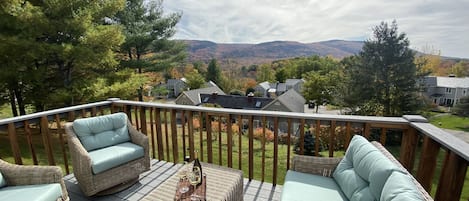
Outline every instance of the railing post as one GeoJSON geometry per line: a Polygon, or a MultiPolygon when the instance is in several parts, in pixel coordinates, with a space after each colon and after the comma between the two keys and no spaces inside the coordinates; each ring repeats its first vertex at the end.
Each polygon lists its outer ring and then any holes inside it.
{"type": "Polygon", "coordinates": [[[150,107],[149,115],[150,119],[150,136],[152,152],[152,157],[155,158],[156,158],[156,149],[155,138],[154,119],[153,107],[150,107]]]}
{"type": "Polygon", "coordinates": [[[177,138],[178,132],[177,134],[176,110],[172,109],[170,110],[171,116],[171,131],[172,143],[173,155],[173,159],[174,163],[178,163],[178,145],[177,138]]]}
{"type": "Polygon", "coordinates": [[[278,117],[275,117],[274,120],[274,145],[273,162],[273,185],[275,186],[277,183],[278,162],[278,132],[279,128],[278,117]]]}
{"type": "Polygon", "coordinates": [[[16,129],[14,123],[9,123],[8,126],[8,132],[10,143],[12,150],[13,156],[14,154],[15,163],[21,165],[23,164],[22,161],[19,147],[17,138],[16,129]]]}
{"type": "Polygon", "coordinates": [[[211,118],[209,114],[210,113],[205,113],[206,134],[207,150],[207,157],[208,163],[212,163],[213,161],[212,143],[212,123],[211,118]]]}
{"type": "Polygon", "coordinates": [[[254,159],[253,139],[253,117],[254,116],[250,115],[248,124],[249,126],[248,131],[249,141],[248,146],[249,154],[248,152],[248,157],[249,177],[249,181],[251,181],[253,179],[254,159]]]}
{"type": "Polygon", "coordinates": [[[290,160],[291,156],[289,155],[291,155],[290,151],[291,153],[290,143],[291,145],[291,138],[292,128],[292,124],[291,119],[288,119],[287,122],[288,126],[287,137],[287,170],[291,169],[290,168],[290,160]]]}
{"type": "MultiPolygon", "coordinates": [[[[440,149],[440,148],[439,144],[429,137],[428,136],[424,136],[420,160],[416,178],[422,186],[427,192],[431,192],[432,184],[432,182],[436,167],[438,153],[440,149]]],[[[416,130],[414,129],[412,128],[412,130],[416,130]]]]}
{"type": "MultiPolygon", "coordinates": [[[[321,122],[320,120],[316,120],[315,133],[315,143],[314,141],[315,147],[315,156],[320,156],[319,151],[319,147],[320,141],[319,143],[321,128],[321,122]]],[[[303,128],[303,132],[304,134],[304,130],[303,128]]]]}
{"type": "Polygon", "coordinates": [[[347,150],[350,142],[351,140],[351,122],[346,122],[346,137],[344,145],[344,149],[347,150]]]}
{"type": "Polygon", "coordinates": [[[59,134],[59,138],[62,152],[63,153],[63,157],[64,165],[66,170],[66,174],[68,174],[70,173],[69,168],[67,155],[65,145],[65,141],[63,135],[64,135],[62,131],[60,118],[58,114],[55,115],[55,119],[57,126],[57,133],[59,134]]]}
{"type": "MultiPolygon", "coordinates": [[[[408,128],[408,129],[404,131],[402,138],[401,150],[400,155],[400,161],[403,166],[410,172],[412,172],[415,158],[415,151],[417,146],[418,138],[417,132],[415,128],[409,126],[408,128]]],[[[407,120],[409,124],[410,125],[412,122],[423,123],[428,123],[427,119],[419,115],[404,115],[403,118],[407,120]]],[[[422,152],[422,156],[421,161],[424,156],[425,149],[424,148],[422,152]]]]}
{"type": "Polygon", "coordinates": [[[400,161],[403,166],[410,172],[412,172],[413,167],[415,158],[415,153],[417,145],[418,140],[418,136],[415,128],[410,127],[410,128],[403,132],[403,133],[400,152],[400,161]]]}
{"type": "Polygon", "coordinates": [[[305,119],[301,119],[300,122],[300,136],[298,140],[299,140],[299,151],[300,155],[303,155],[304,153],[304,147],[305,131],[305,119]]]}
{"type": "Polygon", "coordinates": [[[50,140],[48,124],[48,120],[47,116],[43,116],[42,118],[41,116],[41,122],[40,124],[41,132],[43,139],[44,147],[47,154],[48,158],[49,165],[56,165],[52,151],[51,141],[50,140]]]}
{"type": "Polygon", "coordinates": [[[24,122],[24,127],[28,143],[29,148],[32,156],[33,163],[34,165],[38,165],[38,162],[36,152],[34,146],[33,147],[32,135],[29,122],[30,121],[26,120],[24,122]]]}
{"type": "Polygon", "coordinates": [[[242,170],[242,140],[243,122],[242,117],[240,114],[238,117],[238,149],[238,169],[241,170],[242,170]]]}
{"type": "Polygon", "coordinates": [[[194,159],[194,145],[195,147],[194,140],[194,132],[193,119],[193,115],[192,111],[187,111],[188,119],[188,125],[189,143],[189,153],[190,159],[194,159]]]}
{"type": "Polygon", "coordinates": [[[331,121],[330,129],[329,144],[329,157],[333,157],[334,153],[334,147],[335,137],[336,121],[331,121]]]}
{"type": "Polygon", "coordinates": [[[156,129],[156,137],[158,153],[158,159],[160,160],[164,160],[165,156],[164,158],[163,141],[162,123],[161,118],[161,110],[158,108],[155,109],[155,113],[156,129]]]}
{"type": "Polygon", "coordinates": [[[141,132],[147,135],[148,133],[147,127],[146,114],[146,108],[142,106],[141,108],[140,106],[140,120],[141,132]]]}
{"type": "Polygon", "coordinates": [[[465,159],[462,158],[452,151],[448,150],[442,170],[440,177],[440,181],[439,181],[437,190],[435,196],[435,200],[440,201],[459,201],[464,184],[468,163],[465,159]]]}
{"type": "Polygon", "coordinates": [[[233,143],[233,138],[232,123],[232,119],[230,114],[228,114],[227,117],[227,156],[228,162],[227,160],[228,166],[228,167],[232,168],[232,161],[233,143]]]}

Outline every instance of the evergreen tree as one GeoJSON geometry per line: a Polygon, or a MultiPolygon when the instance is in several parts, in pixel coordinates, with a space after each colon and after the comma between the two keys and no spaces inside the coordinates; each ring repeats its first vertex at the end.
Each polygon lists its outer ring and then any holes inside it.
{"type": "Polygon", "coordinates": [[[72,105],[80,102],[86,98],[86,89],[93,81],[99,75],[113,70],[116,64],[114,50],[122,43],[124,38],[118,26],[106,24],[106,19],[108,19],[125,6],[125,2],[121,0],[113,1],[96,1],[72,0],[64,2],[55,0],[33,1],[21,1],[5,0],[0,5],[0,63],[2,63],[2,72],[10,72],[0,76],[0,80],[8,89],[13,110],[17,110],[14,104],[15,99],[19,106],[20,114],[24,114],[24,108],[26,104],[33,104],[38,112],[50,107],[60,107],[66,105],[72,105]]]}
{"type": "Polygon", "coordinates": [[[397,23],[394,21],[390,26],[384,22],[377,26],[373,30],[373,38],[366,41],[361,52],[359,54],[360,60],[360,64],[352,68],[356,68],[348,72],[354,72],[350,75],[350,86],[355,93],[349,95],[360,97],[361,102],[359,108],[373,108],[377,111],[370,115],[398,116],[415,111],[419,104],[417,80],[420,79],[414,61],[414,53],[409,47],[409,41],[404,33],[398,33],[397,23]]]}
{"type": "Polygon", "coordinates": [[[207,68],[206,79],[208,81],[212,81],[216,83],[218,85],[220,85],[222,81],[221,72],[220,68],[217,63],[216,59],[212,59],[209,64],[207,68]]]}
{"type": "MultiPolygon", "coordinates": [[[[163,15],[162,1],[150,1],[144,2],[144,0],[128,0],[125,9],[118,13],[114,19],[114,21],[123,26],[126,38],[121,50],[124,56],[121,61],[121,66],[136,69],[139,74],[145,71],[157,71],[166,70],[176,63],[182,61],[185,57],[185,46],[180,42],[168,39],[175,34],[175,27],[181,17],[181,13],[172,13],[166,16],[163,15]],[[152,52],[151,56],[147,55],[152,52]]],[[[140,86],[138,93],[139,100],[143,102],[143,97],[142,92],[143,86],[140,86]]]]}

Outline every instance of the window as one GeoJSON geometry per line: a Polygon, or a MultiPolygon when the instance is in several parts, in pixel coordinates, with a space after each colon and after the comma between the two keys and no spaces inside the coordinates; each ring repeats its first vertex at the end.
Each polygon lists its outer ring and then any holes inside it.
{"type": "Polygon", "coordinates": [[[446,93],[451,93],[451,88],[446,88],[446,93]]]}
{"type": "Polygon", "coordinates": [[[257,101],[255,105],[256,108],[260,108],[262,103],[259,101],[257,101]]]}
{"type": "Polygon", "coordinates": [[[203,99],[203,103],[207,103],[209,99],[209,97],[206,97],[203,99]]]}

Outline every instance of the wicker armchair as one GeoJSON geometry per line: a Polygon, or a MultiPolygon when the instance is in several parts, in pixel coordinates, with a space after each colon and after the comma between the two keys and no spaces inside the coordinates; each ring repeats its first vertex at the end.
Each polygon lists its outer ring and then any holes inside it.
{"type": "Polygon", "coordinates": [[[126,120],[127,122],[128,134],[130,135],[130,139],[132,143],[143,147],[144,152],[144,156],[135,160],[130,161],[97,174],[94,173],[92,169],[92,160],[90,157],[89,153],[82,144],[79,138],[73,128],[73,123],[70,122],[65,125],[65,129],[67,134],[69,147],[73,165],[73,171],[80,187],[86,196],[101,195],[111,194],[124,189],[132,185],[139,180],[139,174],[150,169],[149,143],[146,135],[138,131],[131,125],[130,121],[126,120]]]}
{"type": "MultiPolygon", "coordinates": [[[[318,175],[328,177],[332,177],[332,174],[339,163],[343,158],[336,158],[320,157],[299,155],[295,155],[292,160],[292,170],[300,172],[318,175]]],[[[385,148],[378,142],[374,141],[370,143],[372,144],[381,152],[394,163],[404,172],[411,175],[386,148],[385,148]]],[[[433,201],[433,199],[428,193],[414,177],[412,177],[413,182],[417,188],[421,193],[425,201],[433,201]]]]}
{"type": "Polygon", "coordinates": [[[0,171],[5,178],[7,182],[8,186],[21,186],[43,184],[51,184],[56,183],[60,184],[62,193],[62,197],[57,200],[69,201],[69,199],[67,190],[64,182],[62,177],[63,177],[60,167],[54,166],[33,166],[19,165],[13,164],[0,160],[0,171]]]}

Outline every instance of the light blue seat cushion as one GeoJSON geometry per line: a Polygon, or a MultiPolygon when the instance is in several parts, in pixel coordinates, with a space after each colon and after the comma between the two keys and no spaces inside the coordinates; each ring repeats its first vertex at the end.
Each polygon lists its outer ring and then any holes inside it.
{"type": "Polygon", "coordinates": [[[102,172],[112,168],[136,159],[140,158],[144,156],[144,150],[141,146],[128,142],[127,142],[89,152],[90,157],[92,162],[92,170],[94,174],[98,174],[102,172]]]}
{"type": "Polygon", "coordinates": [[[342,201],[347,200],[346,196],[341,192],[340,188],[337,184],[332,178],[298,172],[289,170],[286,175],[281,197],[281,201],[301,201],[310,200],[333,201],[342,201]]]}
{"type": "Polygon", "coordinates": [[[78,119],[73,122],[73,129],[82,144],[87,151],[90,151],[126,142],[130,141],[130,137],[128,132],[127,123],[127,115],[124,113],[116,113],[114,114],[106,115],[95,117],[88,118],[78,119]]]}
{"type": "Polygon", "coordinates": [[[419,201],[424,200],[422,195],[413,182],[409,175],[401,172],[395,171],[390,175],[383,188],[381,196],[379,201],[419,201]]]}
{"type": "Polygon", "coordinates": [[[1,188],[7,185],[6,181],[3,176],[0,170],[0,188],[1,188]]]}
{"type": "Polygon", "coordinates": [[[0,200],[28,201],[55,201],[62,196],[62,192],[60,184],[56,183],[51,184],[44,184],[32,185],[12,186],[8,186],[0,189],[0,200]]]}
{"type": "Polygon", "coordinates": [[[385,156],[367,140],[363,136],[355,135],[352,139],[348,149],[347,150],[344,158],[338,165],[333,173],[333,177],[344,193],[350,200],[379,200],[380,198],[383,187],[386,181],[393,171],[399,171],[398,167],[385,156]]]}

